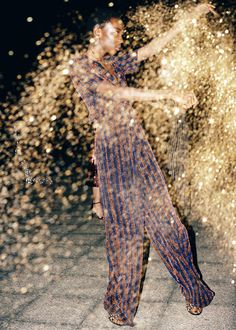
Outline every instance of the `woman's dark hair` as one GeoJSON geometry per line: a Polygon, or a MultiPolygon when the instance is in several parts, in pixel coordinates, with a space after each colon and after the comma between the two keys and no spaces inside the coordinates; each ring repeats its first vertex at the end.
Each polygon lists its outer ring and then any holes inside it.
{"type": "Polygon", "coordinates": [[[112,9],[108,7],[104,8],[98,7],[100,8],[96,8],[92,14],[90,14],[86,22],[86,32],[88,32],[92,31],[94,26],[97,24],[102,28],[108,22],[113,18],[121,19],[123,21],[121,12],[120,12],[117,10],[112,9]]]}

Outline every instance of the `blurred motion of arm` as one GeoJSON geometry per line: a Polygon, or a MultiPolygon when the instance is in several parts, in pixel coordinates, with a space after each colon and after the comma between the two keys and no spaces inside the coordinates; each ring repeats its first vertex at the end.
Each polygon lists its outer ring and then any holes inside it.
{"type": "Polygon", "coordinates": [[[159,90],[150,90],[142,89],[131,87],[119,87],[107,82],[101,82],[97,84],[96,92],[108,98],[115,100],[143,101],[157,101],[165,99],[171,99],[176,102],[179,103],[182,107],[186,109],[192,106],[195,106],[198,102],[195,95],[192,91],[188,92],[176,92],[173,90],[165,90],[167,89],[159,90]]]}
{"type": "Polygon", "coordinates": [[[102,83],[98,83],[97,87],[96,92],[108,98],[110,98],[114,100],[119,100],[140,101],[150,101],[155,100],[168,99],[168,98],[172,99],[174,98],[173,91],[169,90],[148,90],[131,87],[119,87],[107,82],[100,82],[102,83]]]}

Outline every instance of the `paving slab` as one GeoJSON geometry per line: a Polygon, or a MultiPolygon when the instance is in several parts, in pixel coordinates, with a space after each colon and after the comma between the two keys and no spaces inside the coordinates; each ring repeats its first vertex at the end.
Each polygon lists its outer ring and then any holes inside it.
{"type": "Polygon", "coordinates": [[[95,304],[94,299],[84,299],[79,297],[79,295],[72,295],[69,297],[62,296],[56,297],[48,293],[46,294],[35,301],[26,308],[22,312],[18,317],[18,320],[31,321],[36,321],[49,323],[57,325],[59,327],[63,322],[70,324],[74,326],[78,326],[83,320],[90,310],[92,311],[95,304]]]}
{"type": "Polygon", "coordinates": [[[160,330],[174,330],[172,329],[185,330],[191,328],[191,329],[202,330],[202,329],[207,330],[215,329],[218,330],[235,330],[235,311],[233,311],[232,307],[227,307],[220,305],[214,305],[213,303],[205,307],[203,311],[200,315],[192,315],[188,313],[184,305],[180,303],[174,302],[170,302],[163,316],[161,321],[158,325],[157,329],[160,330]]]}

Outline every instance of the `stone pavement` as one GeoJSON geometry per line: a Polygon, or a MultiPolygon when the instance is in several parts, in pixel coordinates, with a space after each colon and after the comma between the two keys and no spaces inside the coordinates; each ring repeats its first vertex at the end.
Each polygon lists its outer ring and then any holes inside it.
{"type": "MultiPolygon", "coordinates": [[[[52,262],[50,266],[51,276],[46,276],[46,272],[42,274],[28,274],[26,270],[18,276],[16,281],[7,278],[0,281],[0,329],[19,330],[28,330],[103,329],[118,329],[119,326],[112,324],[108,319],[108,315],[103,306],[103,299],[107,285],[108,269],[105,252],[105,241],[104,224],[95,218],[91,220],[81,218],[76,213],[71,215],[67,214],[68,219],[64,223],[52,226],[51,232],[57,235],[59,239],[53,246],[54,250],[52,262]],[[28,286],[27,293],[20,293],[20,288],[28,286]],[[70,245],[65,244],[69,239],[70,245]]],[[[144,274],[143,289],[138,310],[134,321],[136,325],[132,328],[127,326],[123,327],[133,329],[182,330],[191,329],[212,330],[231,330],[236,329],[235,314],[235,286],[230,281],[230,271],[227,256],[221,258],[217,251],[217,242],[212,242],[210,229],[206,230],[202,224],[193,222],[190,234],[192,244],[195,233],[198,265],[203,275],[203,279],[216,294],[212,303],[203,309],[202,315],[195,316],[188,313],[185,307],[185,301],[177,285],[151,246],[150,250],[146,250],[144,265],[144,274]]]]}

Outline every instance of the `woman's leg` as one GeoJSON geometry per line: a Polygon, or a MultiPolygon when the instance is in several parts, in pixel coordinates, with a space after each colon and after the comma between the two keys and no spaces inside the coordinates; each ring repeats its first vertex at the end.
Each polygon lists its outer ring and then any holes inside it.
{"type": "Polygon", "coordinates": [[[144,225],[140,215],[139,206],[140,198],[134,171],[135,171],[132,150],[132,136],[127,134],[121,135],[118,131],[115,139],[114,137],[114,143],[106,137],[99,139],[96,144],[96,155],[100,188],[105,220],[107,261],[109,266],[109,280],[104,299],[104,308],[110,313],[116,313],[123,322],[132,325],[139,299],[142,270],[143,248],[144,225]]]}
{"type": "Polygon", "coordinates": [[[210,304],[215,294],[215,293],[200,280],[200,276],[193,263],[193,259],[187,230],[180,220],[174,208],[168,192],[166,182],[157,162],[153,152],[149,143],[146,139],[138,139],[138,146],[136,151],[139,177],[143,196],[143,202],[142,206],[145,214],[145,226],[154,248],[164,263],[171,275],[179,284],[180,289],[186,300],[195,306],[200,307],[204,307],[210,304]]]}

